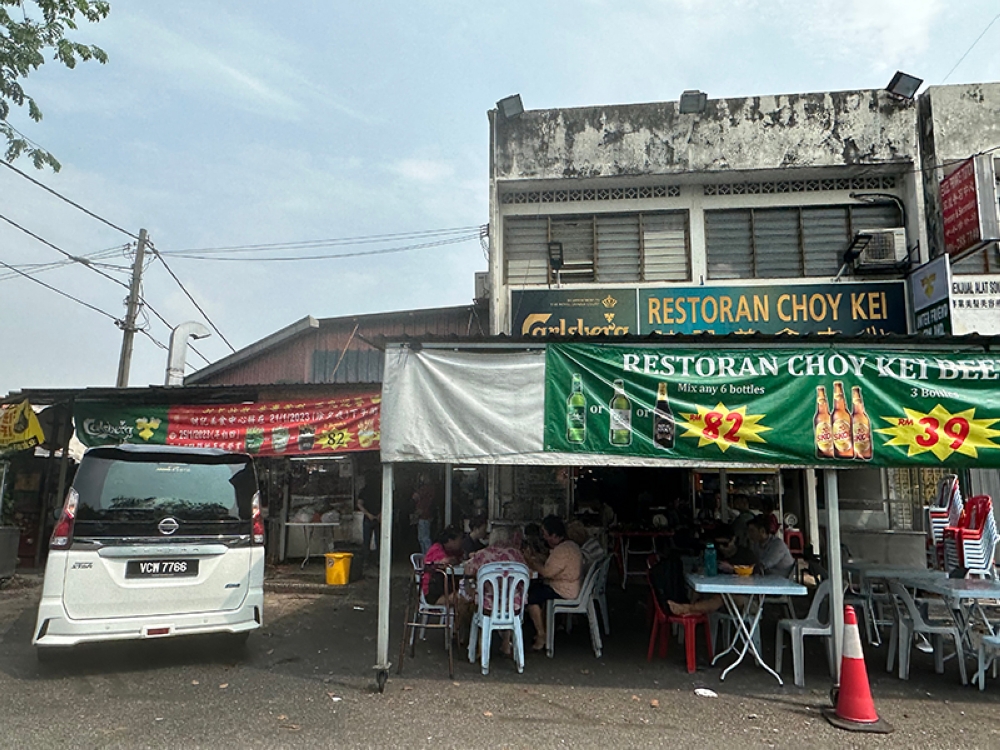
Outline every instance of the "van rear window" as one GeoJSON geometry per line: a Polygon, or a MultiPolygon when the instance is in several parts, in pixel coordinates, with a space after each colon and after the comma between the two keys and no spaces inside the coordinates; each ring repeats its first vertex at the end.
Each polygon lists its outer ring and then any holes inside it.
{"type": "Polygon", "coordinates": [[[189,521],[249,520],[252,513],[252,498],[257,486],[252,461],[240,456],[210,456],[208,462],[195,455],[161,454],[131,454],[121,451],[113,451],[116,455],[87,454],[82,462],[73,484],[79,495],[77,518],[83,521],[138,521],[170,516],[189,521]]]}

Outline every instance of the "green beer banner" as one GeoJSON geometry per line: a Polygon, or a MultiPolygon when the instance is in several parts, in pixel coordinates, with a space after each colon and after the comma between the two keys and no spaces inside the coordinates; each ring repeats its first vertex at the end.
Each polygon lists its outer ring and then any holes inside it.
{"type": "Polygon", "coordinates": [[[546,355],[544,446],[545,450],[724,462],[796,465],[1000,467],[1000,357],[979,353],[813,348],[752,349],[649,347],[619,345],[549,344],[546,355]]]}

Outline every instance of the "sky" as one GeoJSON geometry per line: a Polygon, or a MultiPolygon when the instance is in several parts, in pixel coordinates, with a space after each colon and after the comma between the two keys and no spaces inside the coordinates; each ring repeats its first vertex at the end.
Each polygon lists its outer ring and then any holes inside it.
{"type": "MultiPolygon", "coordinates": [[[[884,87],[898,68],[926,80],[926,84],[1000,81],[1000,20],[974,41],[1000,13],[998,0],[507,0],[503,2],[297,0],[293,2],[175,0],[165,3],[111,1],[111,14],[98,25],[82,23],[72,37],[104,48],[110,61],[82,63],[72,71],[49,61],[22,83],[45,115],[39,124],[14,107],[8,121],[59,159],[62,171],[36,170],[23,158],[14,166],[132,235],[144,227],[166,262],[218,330],[188,353],[188,373],[241,348],[300,319],[470,304],[475,274],[488,266],[476,228],[488,221],[488,110],[507,95],[519,92],[527,109],[676,100],[684,89],[700,89],[713,98],[884,87]],[[186,252],[247,245],[274,245],[252,253],[186,252]],[[306,255],[346,255],[322,260],[293,260],[306,255]]],[[[0,395],[27,388],[114,386],[123,335],[113,320],[123,318],[132,238],[70,206],[11,170],[0,168],[0,215],[75,257],[94,256],[89,267],[76,261],[44,271],[38,266],[66,259],[58,251],[0,220],[0,260],[92,307],[87,307],[0,267],[0,395]]],[[[170,331],[167,325],[206,320],[155,257],[143,272],[144,334],[136,336],[129,385],[163,384],[170,331]]]]}

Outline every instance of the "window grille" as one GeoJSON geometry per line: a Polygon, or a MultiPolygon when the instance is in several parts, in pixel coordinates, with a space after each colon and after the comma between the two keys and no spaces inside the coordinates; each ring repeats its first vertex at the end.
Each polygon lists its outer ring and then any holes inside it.
{"type": "Polygon", "coordinates": [[[867,205],[714,210],[705,212],[708,277],[713,279],[764,278],[831,276],[836,274],[842,262],[843,254],[855,233],[860,230],[899,227],[903,221],[894,203],[867,205]]]}
{"type": "Polygon", "coordinates": [[[549,276],[547,246],[549,241],[561,242],[564,264],[558,275],[560,283],[626,283],[642,281],[685,281],[690,279],[688,221],[687,212],[636,213],[539,217],[505,217],[504,222],[504,240],[507,283],[518,285],[547,284],[555,281],[555,276],[549,276]]]}

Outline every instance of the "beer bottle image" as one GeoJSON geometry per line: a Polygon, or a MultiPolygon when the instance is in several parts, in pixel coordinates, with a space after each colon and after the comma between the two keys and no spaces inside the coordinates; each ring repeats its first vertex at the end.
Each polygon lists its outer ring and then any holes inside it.
{"type": "Polygon", "coordinates": [[[852,386],[852,434],[855,459],[865,461],[871,460],[873,453],[873,447],[870,420],[865,409],[860,386],[852,386]]]}
{"type": "Polygon", "coordinates": [[[586,438],[586,399],[583,392],[581,374],[575,373],[572,377],[571,391],[567,403],[566,425],[567,429],[567,441],[576,444],[584,443],[586,438]]]}
{"type": "Polygon", "coordinates": [[[834,381],[834,407],[832,415],[832,429],[835,457],[839,459],[854,459],[854,451],[851,416],[847,408],[845,395],[842,381],[834,381]]]}
{"type": "Polygon", "coordinates": [[[661,381],[658,385],[657,396],[653,412],[653,440],[655,445],[666,450],[672,449],[674,445],[676,427],[674,417],[669,404],[667,392],[667,383],[661,381]]]}
{"type": "Polygon", "coordinates": [[[609,404],[610,422],[609,440],[612,445],[619,446],[629,446],[632,441],[632,429],[631,425],[632,407],[630,402],[625,393],[623,379],[615,379],[614,384],[614,394],[609,404]]]}
{"type": "Polygon", "coordinates": [[[830,459],[834,457],[832,419],[826,393],[825,386],[817,386],[816,391],[816,412],[814,418],[814,429],[816,456],[818,458],[830,459]]]}

